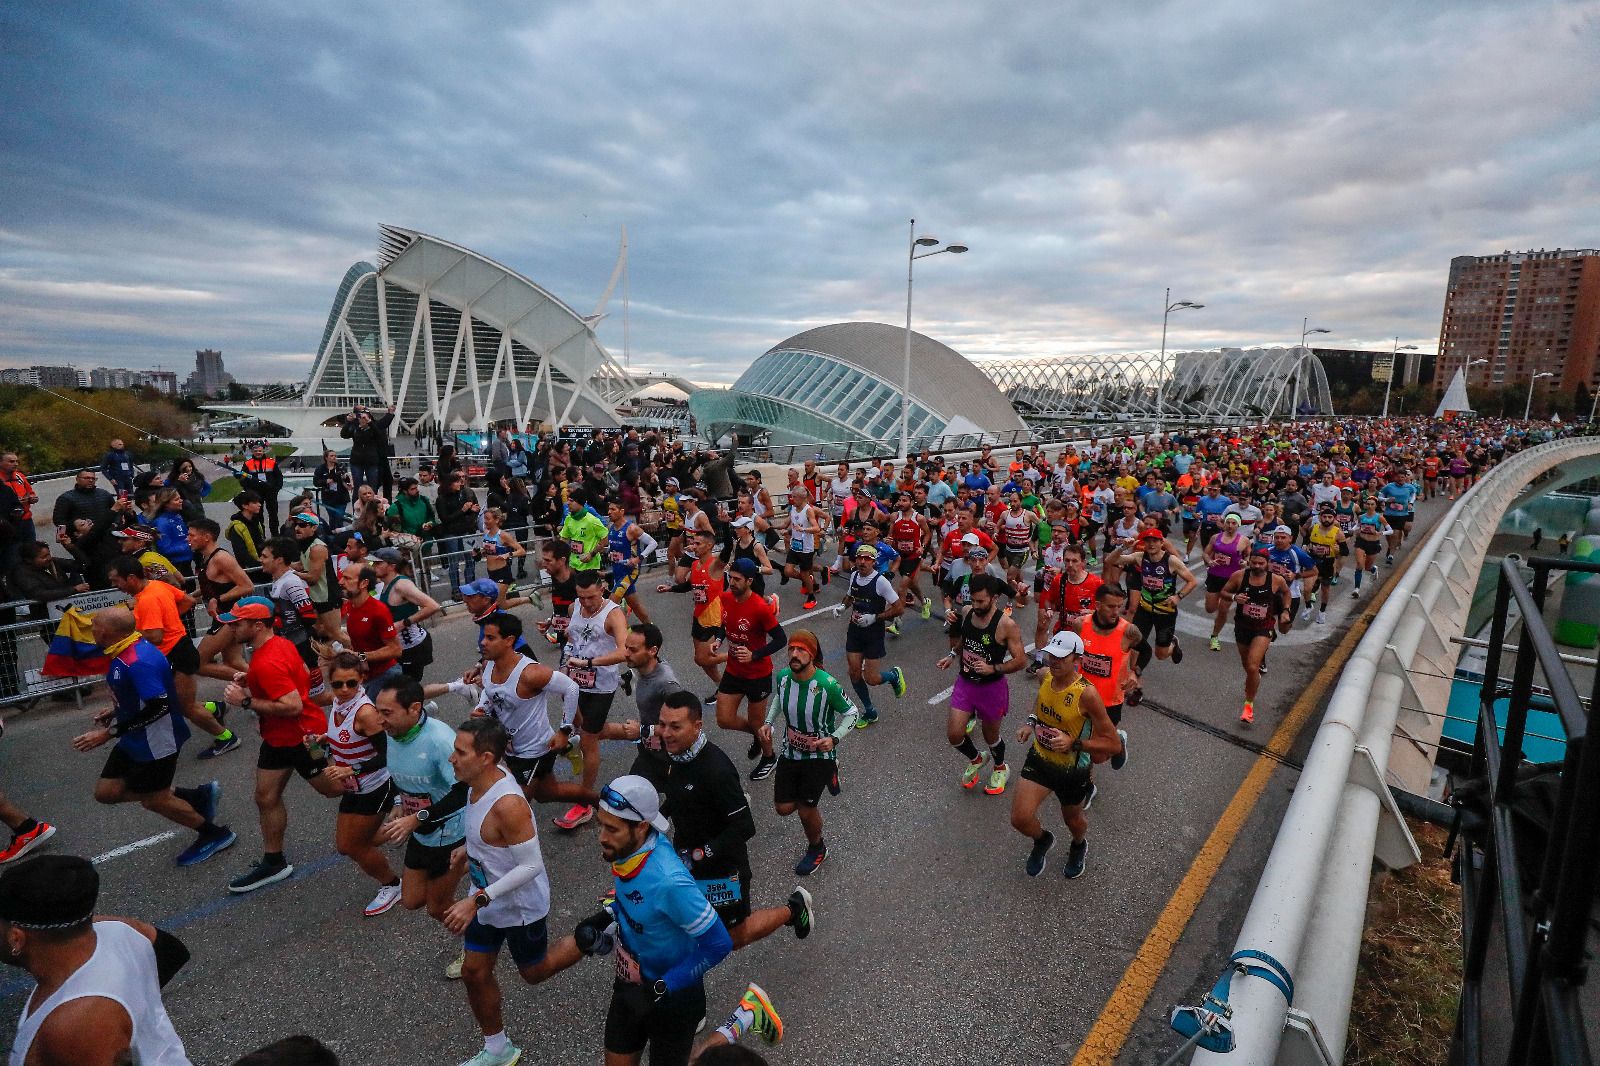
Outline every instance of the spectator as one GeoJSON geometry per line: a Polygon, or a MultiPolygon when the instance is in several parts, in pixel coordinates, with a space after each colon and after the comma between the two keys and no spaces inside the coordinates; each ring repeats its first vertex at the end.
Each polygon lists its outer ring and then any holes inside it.
{"type": "MultiPolygon", "coordinates": [[[[463,474],[456,470],[443,478],[437,500],[437,534],[440,540],[440,550],[447,555],[446,565],[452,590],[464,583],[461,579],[462,554],[466,549],[466,540],[478,532],[480,507],[473,491],[466,486],[463,474]]],[[[469,553],[465,558],[465,582],[472,582],[476,576],[476,561],[469,553]]]]}
{"type": "Polygon", "coordinates": [[[434,465],[434,476],[437,483],[442,485],[447,475],[461,469],[461,465],[457,457],[455,448],[453,444],[444,444],[440,446],[436,463],[434,465]]]}
{"type": "Polygon", "coordinates": [[[118,493],[132,494],[135,487],[134,482],[136,471],[134,460],[121,438],[115,438],[110,441],[110,448],[101,459],[100,472],[118,493]]]}
{"type": "Polygon", "coordinates": [[[438,519],[433,504],[422,495],[418,480],[405,477],[400,483],[400,492],[388,511],[388,517],[397,523],[400,532],[418,537],[425,542],[433,539],[438,523],[438,519]]]}
{"type": "Polygon", "coordinates": [[[267,517],[267,526],[271,535],[276,536],[280,530],[279,511],[279,498],[283,485],[283,475],[276,458],[268,454],[266,446],[263,442],[256,442],[251,447],[251,455],[244,462],[238,476],[242,488],[253,492],[259,497],[267,517]]]}
{"type": "Polygon", "coordinates": [[[21,519],[13,532],[19,545],[37,539],[32,509],[38,498],[27,477],[19,468],[18,454],[11,451],[0,453],[0,483],[10,489],[20,502],[22,512],[21,519]]]}
{"type": "Polygon", "coordinates": [[[507,460],[507,465],[514,478],[528,479],[533,469],[533,458],[527,450],[520,438],[512,438],[509,443],[509,454],[507,460]]]}
{"type": "Polygon", "coordinates": [[[394,407],[387,408],[381,417],[374,419],[370,411],[363,406],[358,406],[346,417],[340,432],[342,437],[352,442],[349,460],[353,487],[371,483],[376,489],[385,485],[388,478],[389,430],[395,416],[394,407]]]}
{"type": "Polygon", "coordinates": [[[193,576],[193,553],[188,542],[187,508],[185,499],[178,490],[169,488],[161,490],[156,494],[150,524],[156,529],[158,536],[156,550],[175,564],[185,577],[193,576]]]}
{"type": "Polygon", "coordinates": [[[174,461],[165,482],[165,487],[176,490],[182,499],[183,512],[190,521],[205,517],[203,499],[210,494],[210,484],[200,473],[191,459],[179,458],[174,461]]]}
{"type": "Polygon", "coordinates": [[[510,434],[508,429],[500,428],[489,442],[487,450],[487,457],[490,468],[490,475],[492,479],[498,468],[509,469],[509,461],[511,452],[509,440],[510,434]]]}
{"type": "Polygon", "coordinates": [[[329,527],[338,527],[345,523],[353,487],[351,475],[341,466],[335,453],[330,450],[324,450],[323,463],[312,473],[312,484],[317,489],[329,527]]]}
{"type": "Polygon", "coordinates": [[[18,550],[22,544],[35,542],[30,535],[25,542],[20,538],[19,529],[23,521],[24,506],[9,486],[0,482],[0,581],[17,566],[18,550]]]}
{"type": "Polygon", "coordinates": [[[34,542],[23,547],[20,564],[11,574],[11,593],[18,598],[41,604],[90,590],[90,585],[84,580],[79,563],[74,559],[62,559],[54,557],[49,546],[41,542],[34,542]]]}
{"type": "Polygon", "coordinates": [[[259,550],[265,543],[268,536],[263,516],[264,504],[262,499],[255,491],[246,490],[236,495],[231,502],[236,509],[227,526],[226,534],[230,549],[241,567],[253,571],[259,564],[259,550]]]}
{"type": "Polygon", "coordinates": [[[54,524],[72,530],[76,519],[89,519],[92,528],[87,544],[79,543],[92,555],[97,555],[103,543],[107,540],[112,526],[113,508],[117,501],[111,493],[97,486],[98,471],[86,468],[77,473],[73,487],[65,491],[57,498],[52,517],[54,524]]]}

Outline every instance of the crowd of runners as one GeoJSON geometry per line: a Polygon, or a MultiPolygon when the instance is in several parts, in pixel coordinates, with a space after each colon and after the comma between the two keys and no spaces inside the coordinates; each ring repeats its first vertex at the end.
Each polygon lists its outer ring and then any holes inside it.
{"type": "MultiPolygon", "coordinates": [[[[297,779],[338,807],[335,847],[373,881],[364,916],[419,909],[461,948],[445,974],[460,979],[484,1043],[465,1066],[512,1066],[522,1054],[508,1029],[495,964],[504,951],[525,983],[540,984],[599,955],[616,971],[603,1037],[607,1064],[759,1061],[741,1039],[780,1040],[783,1021],[757,982],[734,1003],[708,1004],[703,978],[714,967],[759,969],[734,952],[776,934],[806,939],[820,909],[804,883],[829,857],[822,796],[841,794],[840,745],[872,745],[870,729],[915,678],[933,685],[953,670],[945,724],[953,786],[1010,798],[1009,824],[1029,842],[1022,872],[1043,875],[1056,838],[1040,814],[1053,799],[1068,837],[1063,877],[1084,876],[1097,764],[1120,770],[1130,758],[1125,709],[1140,704],[1152,662],[1183,663],[1177,618],[1184,599],[1202,600],[1216,653],[1229,626],[1243,671],[1241,723],[1250,724],[1272,642],[1295,627],[1325,625],[1331,600],[1372,590],[1410,533],[1418,500],[1455,495],[1532,436],[1521,424],[1403,419],[1291,424],[944,457],[761,472],[636,431],[525,446],[502,433],[484,471],[491,506],[481,507],[465,468],[421,468],[397,480],[394,503],[376,493],[396,472],[367,452],[349,469],[330,457],[325,492],[289,499],[281,528],[263,529],[261,492],[239,504],[247,543],[205,516],[182,519],[184,552],[168,553],[174,525],[148,526],[135,506],[104,507],[109,556],[61,559],[46,545],[22,546],[21,561],[77,590],[102,581],[128,598],[93,615],[112,702],[72,744],[80,752],[110,747],[93,799],[137,805],[194,833],[175,863],[199,866],[239,842],[216,782],[180,784],[179,752],[195,728],[210,738],[200,757],[221,758],[257,732],[254,806],[262,853],[226,887],[245,894],[291,877],[284,795],[297,779]],[[569,833],[593,820],[615,888],[571,931],[550,930],[551,892],[534,804],[555,804],[551,825],[569,833]],[[754,803],[798,819],[803,840],[787,893],[753,877],[754,803]],[[445,611],[412,569],[441,551],[452,590],[478,631],[475,657],[439,658],[430,629],[445,611]],[[923,662],[890,653],[903,623],[944,627],[949,653],[923,662]],[[693,638],[675,670],[657,620],[687,616],[693,638]],[[436,700],[464,696],[471,713],[447,723],[436,700]],[[784,597],[798,603],[806,627],[782,623],[784,597]]],[[[0,957],[41,979],[21,1022],[15,1063],[112,1062],[105,1049],[132,1046],[140,1063],[187,1062],[158,990],[188,955],[174,937],[133,922],[106,936],[85,969],[107,971],[114,942],[127,1021],[102,1025],[64,1004],[83,993],[60,961],[95,943],[93,867],[61,855],[20,860],[56,831],[0,797],[0,815],[15,837],[0,856],[0,957]]],[[[0,471],[13,495],[27,497],[13,458],[0,471]]],[[[73,489],[93,500],[93,470],[73,489]]]]}

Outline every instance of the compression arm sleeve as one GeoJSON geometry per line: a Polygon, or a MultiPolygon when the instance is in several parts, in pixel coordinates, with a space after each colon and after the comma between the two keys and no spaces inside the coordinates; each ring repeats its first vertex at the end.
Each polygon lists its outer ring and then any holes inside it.
{"type": "Polygon", "coordinates": [[[703,975],[725,958],[732,950],[731,936],[720,920],[712,922],[708,929],[696,937],[693,949],[663,976],[668,993],[674,993],[697,983],[703,975]]]}
{"type": "Polygon", "coordinates": [[[112,735],[119,737],[132,731],[152,725],[168,715],[170,709],[166,695],[161,695],[143,701],[138,713],[130,719],[114,721],[111,726],[112,735]]]}
{"type": "Polygon", "coordinates": [[[541,851],[536,837],[531,837],[526,841],[506,846],[517,865],[484,889],[491,900],[497,899],[532,881],[545,870],[541,851]]]}
{"type": "Polygon", "coordinates": [[[552,671],[551,678],[545,687],[547,692],[552,692],[560,697],[563,707],[563,714],[561,728],[569,733],[573,731],[579,707],[580,688],[569,676],[563,673],[552,671]]]}
{"type": "Polygon", "coordinates": [[[788,639],[781,625],[775,625],[773,629],[768,631],[768,643],[762,647],[755,650],[753,654],[756,658],[773,656],[787,647],[788,639]]]}
{"type": "Polygon", "coordinates": [[[464,782],[457,782],[445,796],[418,812],[419,824],[418,831],[425,831],[435,828],[453,815],[465,809],[468,801],[469,786],[464,782]]]}
{"type": "Polygon", "coordinates": [[[164,987],[181,969],[191,958],[190,952],[181,940],[174,935],[158,928],[153,944],[157,964],[159,984],[164,987]]]}
{"type": "Polygon", "coordinates": [[[839,718],[838,724],[831,734],[837,743],[846,737],[852,731],[859,716],[858,707],[840,690],[836,689],[828,698],[839,718]]]}
{"type": "Polygon", "coordinates": [[[669,590],[674,593],[681,593],[689,591],[693,586],[691,581],[683,581],[672,584],[669,590]]]}

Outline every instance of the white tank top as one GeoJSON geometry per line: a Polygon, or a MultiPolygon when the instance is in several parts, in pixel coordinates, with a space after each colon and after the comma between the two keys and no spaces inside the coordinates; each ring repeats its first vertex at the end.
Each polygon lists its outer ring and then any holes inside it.
{"type": "MultiPolygon", "coordinates": [[[[512,796],[521,804],[527,805],[527,801],[513,777],[502,768],[502,777],[479,797],[470,797],[466,812],[466,842],[469,875],[476,888],[486,888],[511,871],[517,864],[509,848],[485,844],[481,834],[483,820],[501,797],[512,796]]],[[[538,871],[534,878],[503,896],[492,899],[488,906],[478,911],[478,919],[482,924],[503,928],[527,925],[546,917],[550,908],[550,885],[540,849],[538,871]]],[[[534,847],[539,847],[535,836],[534,847]]]]}
{"type": "Polygon", "coordinates": [[[811,552],[815,550],[814,534],[805,528],[814,524],[811,507],[807,505],[790,512],[790,550],[798,552],[811,552]]]}
{"type": "MultiPolygon", "coordinates": [[[[616,642],[607,630],[606,624],[610,614],[618,606],[609,599],[603,601],[600,611],[593,616],[584,615],[581,604],[574,605],[567,632],[565,655],[568,660],[575,657],[586,660],[618,651],[616,642]]],[[[620,663],[596,667],[567,668],[566,672],[583,690],[598,693],[614,692],[619,687],[620,663]]]]}
{"type": "MultiPolygon", "coordinates": [[[[373,740],[357,732],[355,720],[361,708],[372,702],[359,687],[356,697],[348,702],[334,701],[327,709],[327,746],[336,764],[342,766],[354,766],[376,756],[376,746],[373,740]]],[[[348,791],[367,794],[383,786],[391,779],[387,767],[345,780],[348,791]]]]}
{"type": "Polygon", "coordinates": [[[853,477],[833,478],[830,484],[833,513],[836,518],[842,515],[844,507],[844,502],[851,494],[853,483],[853,477]]]}
{"type": "Polygon", "coordinates": [[[192,1066],[162,1002],[155,955],[152,943],[136,929],[118,920],[94,922],[95,949],[91,957],[43,1002],[34,1007],[31,1000],[24,1007],[9,1060],[10,1066],[24,1066],[36,1032],[54,1009],[70,1001],[88,997],[106,998],[122,1005],[131,1019],[133,1060],[141,1066],[192,1066]]]}
{"type": "Polygon", "coordinates": [[[494,664],[487,665],[480,681],[482,692],[481,706],[504,726],[509,737],[508,754],[520,759],[535,758],[548,751],[553,740],[553,730],[549,720],[545,691],[542,687],[534,696],[523,700],[517,693],[519,681],[524,671],[535,663],[523,656],[504,682],[493,682],[494,664]]]}

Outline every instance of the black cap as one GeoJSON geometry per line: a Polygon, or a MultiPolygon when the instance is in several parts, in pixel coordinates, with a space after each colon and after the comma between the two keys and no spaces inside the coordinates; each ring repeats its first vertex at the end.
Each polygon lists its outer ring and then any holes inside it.
{"type": "Polygon", "coordinates": [[[0,919],[24,929],[67,929],[84,924],[92,917],[97,900],[100,880],[94,865],[85,858],[67,855],[43,855],[6,869],[0,876],[0,919]]]}

